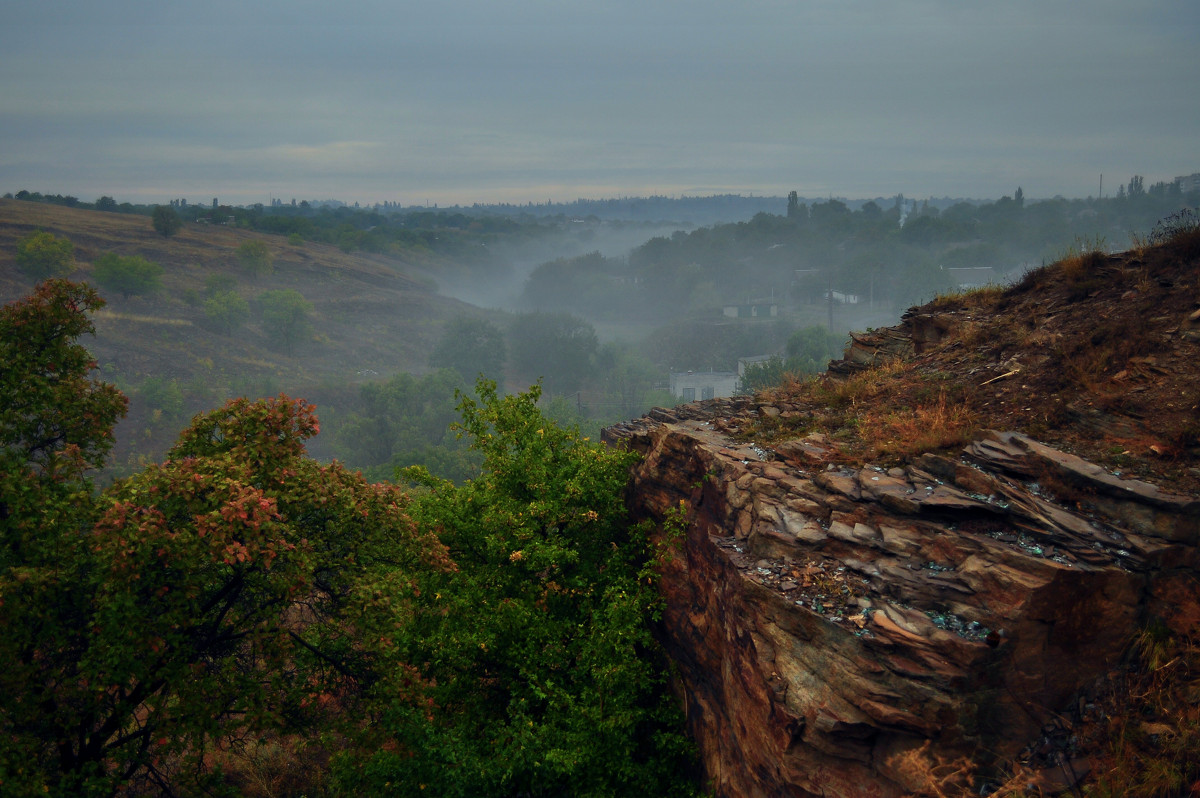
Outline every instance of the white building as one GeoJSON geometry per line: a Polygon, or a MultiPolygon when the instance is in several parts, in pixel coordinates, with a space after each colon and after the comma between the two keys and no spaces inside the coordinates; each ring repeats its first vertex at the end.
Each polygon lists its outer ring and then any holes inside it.
{"type": "Polygon", "coordinates": [[[734,396],[738,388],[739,376],[736,372],[699,371],[699,372],[689,371],[685,372],[671,372],[669,376],[669,389],[673,396],[685,402],[734,396]]]}
{"type": "Polygon", "coordinates": [[[1195,173],[1191,175],[1176,177],[1175,180],[1179,185],[1181,193],[1185,194],[1197,191],[1200,191],[1200,173],[1195,173]]]}

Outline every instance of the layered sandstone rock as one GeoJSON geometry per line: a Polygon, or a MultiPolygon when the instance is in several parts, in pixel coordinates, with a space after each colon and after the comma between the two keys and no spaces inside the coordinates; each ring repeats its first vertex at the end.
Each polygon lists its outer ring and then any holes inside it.
{"type": "Polygon", "coordinates": [[[988,432],[955,456],[926,455],[901,468],[847,467],[827,464],[828,444],[819,434],[770,447],[741,442],[732,433],[756,416],[788,417],[790,410],[742,398],[689,405],[605,430],[608,442],[629,446],[644,455],[633,475],[629,500],[636,514],[663,519],[670,508],[684,507],[688,530],[661,574],[666,607],[661,634],[679,670],[679,684],[707,774],[718,796],[892,796],[932,794],[971,771],[979,786],[1041,740],[1047,775],[1081,773],[1087,764],[1069,762],[1070,751],[1049,741],[1069,737],[1070,725],[1085,709],[1087,687],[1122,662],[1132,635],[1153,616],[1181,632],[1200,633],[1197,579],[1200,502],[1120,477],[1016,433],[988,432]]]}

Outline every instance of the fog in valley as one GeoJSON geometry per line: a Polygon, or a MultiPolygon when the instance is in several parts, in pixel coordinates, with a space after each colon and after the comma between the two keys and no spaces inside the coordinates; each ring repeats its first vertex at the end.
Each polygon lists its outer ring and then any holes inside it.
{"type": "Polygon", "coordinates": [[[107,299],[95,344],[102,373],[132,397],[131,414],[120,426],[116,474],[158,457],[191,416],[231,396],[300,393],[318,400],[324,430],[310,448],[385,478],[412,461],[460,479],[474,467],[449,432],[457,390],[470,391],[481,373],[512,393],[540,381],[547,411],[596,435],[601,427],[663,405],[767,387],[790,375],[816,374],[841,353],[849,331],[895,324],[907,308],[941,294],[1006,282],[1079,246],[1122,249],[1168,214],[1195,202],[1197,105],[1191,102],[1199,14],[1171,3],[1101,4],[1085,16],[1032,2],[968,9],[940,0],[909,7],[701,3],[687,8],[619,2],[586,8],[472,2],[415,8],[215,3],[199,19],[188,9],[123,0],[101,10],[83,2],[15,6],[0,34],[0,178],[5,300],[21,297],[35,282],[15,265],[16,247],[35,229],[75,245],[74,278],[93,280],[107,299]],[[152,238],[118,220],[148,219],[158,207],[179,218],[182,231],[152,238]],[[140,266],[134,256],[162,270],[132,288],[111,272],[140,266]],[[29,205],[93,216],[37,215],[29,205]]]}

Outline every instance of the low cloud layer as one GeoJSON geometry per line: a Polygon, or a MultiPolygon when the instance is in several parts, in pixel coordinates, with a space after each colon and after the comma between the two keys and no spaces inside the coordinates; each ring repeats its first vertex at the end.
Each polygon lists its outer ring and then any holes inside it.
{"type": "Polygon", "coordinates": [[[252,202],[283,196],[426,202],[523,201],[691,191],[860,196],[1000,196],[1022,185],[1027,196],[1094,194],[1102,172],[1112,187],[1137,172],[1154,181],[1200,170],[1195,144],[1200,115],[1193,88],[1200,61],[1200,7],[1170,2],[968,4],[952,2],[690,2],[558,4],[539,1],[406,3],[214,2],[201,6],[122,0],[98,4],[75,1],[16,5],[0,30],[0,187],[155,201],[178,196],[252,202]]]}

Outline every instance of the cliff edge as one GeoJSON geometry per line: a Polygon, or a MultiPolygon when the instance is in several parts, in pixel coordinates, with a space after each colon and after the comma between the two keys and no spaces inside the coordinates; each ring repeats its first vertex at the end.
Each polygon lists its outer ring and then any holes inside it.
{"type": "Polygon", "coordinates": [[[1029,274],[1019,285],[948,297],[909,312],[898,327],[854,335],[845,357],[819,378],[793,382],[763,395],[689,404],[609,428],[604,439],[642,454],[630,482],[629,503],[636,516],[682,519],[684,528],[659,576],[665,607],[661,628],[708,780],[717,796],[875,796],[987,794],[1015,778],[1034,795],[1072,790],[1097,765],[1087,726],[1103,722],[1128,664],[1132,640],[1149,627],[1188,639],[1200,634],[1200,231],[1185,223],[1157,234],[1157,244],[1119,255],[1083,252],[1029,274]]]}

